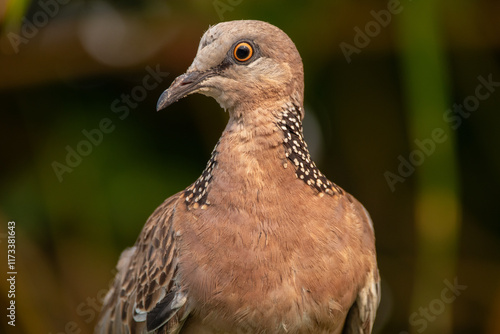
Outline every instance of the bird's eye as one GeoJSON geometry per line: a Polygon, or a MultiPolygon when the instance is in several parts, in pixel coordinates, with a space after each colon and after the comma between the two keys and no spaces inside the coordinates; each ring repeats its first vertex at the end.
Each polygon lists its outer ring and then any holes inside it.
{"type": "Polygon", "coordinates": [[[253,53],[253,47],[247,42],[239,42],[235,47],[233,53],[234,58],[238,61],[241,62],[245,62],[249,60],[252,57],[253,53]]]}

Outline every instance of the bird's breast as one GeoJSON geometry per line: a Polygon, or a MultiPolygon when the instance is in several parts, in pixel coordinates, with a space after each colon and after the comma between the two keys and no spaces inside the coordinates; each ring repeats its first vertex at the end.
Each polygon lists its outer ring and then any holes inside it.
{"type": "MultiPolygon", "coordinates": [[[[176,230],[179,236],[179,269],[195,305],[205,305],[197,310],[202,318],[215,324],[246,324],[250,333],[258,332],[258,328],[273,328],[276,333],[285,332],[291,328],[307,328],[318,322],[328,322],[330,326],[344,316],[348,308],[341,305],[351,305],[353,296],[344,296],[345,300],[332,299],[339,286],[347,286],[355,279],[348,273],[346,260],[353,251],[343,246],[341,238],[330,225],[329,212],[321,210],[322,202],[329,203],[329,197],[313,198],[318,203],[306,203],[301,193],[281,193],[279,189],[288,188],[271,185],[252,191],[235,188],[224,196],[219,195],[210,201],[210,205],[205,209],[189,209],[183,205],[176,219],[176,230]],[[342,277],[338,272],[346,272],[342,277]],[[212,310],[206,314],[204,310],[212,310]]],[[[313,191],[308,187],[303,187],[307,191],[313,191]]]]}
{"type": "MultiPolygon", "coordinates": [[[[343,217],[345,208],[335,196],[322,194],[297,177],[295,168],[287,163],[284,147],[272,132],[260,150],[241,142],[237,136],[221,138],[213,156],[213,163],[208,164],[210,179],[206,187],[206,204],[201,206],[185,203],[177,206],[174,222],[174,229],[178,234],[180,276],[188,290],[194,308],[200,318],[217,326],[224,324],[247,326],[247,333],[255,333],[264,328],[269,332],[284,333],[294,328],[304,330],[319,323],[330,329],[342,320],[354,299],[355,286],[352,294],[338,295],[337,291],[347,288],[355,282],[349,262],[357,250],[349,246],[348,237],[352,234],[355,238],[358,232],[350,233],[335,217],[343,217]]],[[[189,193],[180,197],[184,202],[189,193]]],[[[234,328],[224,328],[230,332],[234,332],[234,328]]]]}

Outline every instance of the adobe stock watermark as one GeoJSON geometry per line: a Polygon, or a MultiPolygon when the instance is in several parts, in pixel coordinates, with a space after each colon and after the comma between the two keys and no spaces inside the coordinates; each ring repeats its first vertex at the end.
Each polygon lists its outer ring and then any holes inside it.
{"type": "Polygon", "coordinates": [[[232,11],[244,0],[214,0],[212,3],[213,6],[218,15],[220,20],[223,21],[224,19],[224,14],[228,11],[232,11]]]}
{"type": "Polygon", "coordinates": [[[21,44],[26,44],[38,34],[40,29],[46,26],[50,21],[53,18],[58,14],[61,6],[68,4],[72,0],[39,0],[37,3],[40,8],[32,16],[30,21],[24,16],[21,21],[22,25],[19,34],[12,32],[7,33],[7,37],[15,53],[19,53],[21,44]]]}
{"type": "MultiPolygon", "coordinates": [[[[92,153],[94,148],[100,145],[103,141],[105,135],[113,132],[116,127],[115,123],[111,118],[105,117],[100,120],[95,128],[89,130],[85,129],[81,131],[83,138],[73,146],[66,145],[65,149],[67,153],[63,162],[53,161],[51,165],[54,172],[59,182],[63,182],[63,177],[66,173],[70,173],[82,163],[84,157],[88,156],[92,153]]],[[[129,94],[122,93],[120,97],[112,101],[110,108],[113,113],[122,121],[126,119],[130,113],[130,109],[136,109],[140,102],[144,101],[150,92],[158,87],[170,73],[162,72],[159,65],[154,68],[147,66],[145,69],[147,73],[143,78],[141,84],[132,88],[129,94]]]]}
{"type": "MultiPolygon", "coordinates": [[[[398,158],[399,164],[397,168],[397,172],[385,171],[384,176],[391,191],[394,192],[396,184],[402,183],[416,171],[416,167],[421,166],[435,151],[437,146],[445,142],[448,138],[448,136],[443,128],[437,126],[431,132],[427,138],[421,139],[416,138],[414,141],[416,148],[411,151],[408,157],[399,154],[398,158]]],[[[500,86],[500,82],[493,81],[491,72],[486,78],[481,75],[476,78],[480,82],[476,87],[473,95],[467,96],[461,104],[454,103],[452,108],[446,110],[443,114],[442,119],[451,129],[456,130],[461,126],[464,120],[469,118],[479,107],[481,102],[487,100],[496,90],[500,86]]]]}
{"type": "MultiPolygon", "coordinates": [[[[438,316],[445,312],[447,306],[455,301],[468,287],[467,285],[462,285],[458,283],[457,277],[455,277],[452,284],[447,278],[443,282],[445,286],[442,290],[439,297],[430,301],[426,307],[419,307],[418,311],[409,315],[409,324],[414,327],[418,327],[416,329],[418,333],[422,333],[428,328],[429,324],[436,320],[438,316]]],[[[405,331],[401,331],[400,334],[410,334],[405,331]]]]}
{"type": "MultiPolygon", "coordinates": [[[[85,323],[89,324],[94,321],[100,312],[103,306],[104,300],[110,288],[103,288],[97,292],[96,297],[87,297],[86,300],[77,305],[76,312],[77,315],[82,318],[85,323]]],[[[68,321],[64,327],[64,331],[54,333],[57,334],[82,333],[82,329],[76,321],[68,321]]],[[[118,272],[115,268],[111,272],[113,278],[109,281],[108,286],[112,286],[114,282],[114,277],[118,272]]],[[[50,331],[49,334],[53,334],[50,331]]]]}
{"type": "Polygon", "coordinates": [[[371,10],[370,15],[374,18],[365,24],[363,30],[358,26],[353,27],[355,33],[352,44],[341,42],[339,46],[348,64],[351,64],[353,54],[358,54],[371,43],[372,39],[378,36],[384,28],[386,28],[391,22],[393,16],[399,14],[403,11],[403,7],[400,2],[400,0],[389,0],[387,3],[387,9],[383,9],[378,11],[371,10]]]}

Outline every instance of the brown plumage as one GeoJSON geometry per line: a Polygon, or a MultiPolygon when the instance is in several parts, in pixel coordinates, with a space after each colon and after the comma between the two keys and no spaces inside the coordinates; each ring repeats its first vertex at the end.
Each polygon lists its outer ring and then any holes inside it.
{"type": "Polygon", "coordinates": [[[202,37],[196,58],[186,73],[176,79],[160,98],[157,109],[162,109],[186,95],[197,92],[215,98],[223,108],[229,111],[230,119],[203,173],[193,185],[166,200],[150,217],[134,247],[123,252],[118,264],[118,273],[113,286],[106,297],[96,333],[371,333],[380,296],[373,227],[368,213],[356,199],[325,178],[312,161],[302,135],[303,101],[303,72],[301,59],[292,41],[278,28],[260,21],[232,21],[212,26],[202,37]]]}

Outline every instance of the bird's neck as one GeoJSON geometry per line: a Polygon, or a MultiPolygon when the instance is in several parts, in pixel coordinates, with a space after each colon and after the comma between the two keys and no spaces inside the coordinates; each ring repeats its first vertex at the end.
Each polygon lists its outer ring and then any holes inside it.
{"type": "Polygon", "coordinates": [[[247,118],[231,118],[219,141],[215,147],[205,169],[196,182],[185,190],[186,204],[195,208],[210,204],[209,195],[210,191],[233,192],[247,195],[261,193],[267,189],[278,189],[285,183],[297,182],[297,178],[317,193],[332,195],[340,190],[323,175],[316,166],[310,155],[303,136],[301,115],[303,111],[301,106],[289,102],[284,104],[277,110],[256,110],[254,115],[246,114],[247,118]]]}

